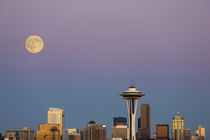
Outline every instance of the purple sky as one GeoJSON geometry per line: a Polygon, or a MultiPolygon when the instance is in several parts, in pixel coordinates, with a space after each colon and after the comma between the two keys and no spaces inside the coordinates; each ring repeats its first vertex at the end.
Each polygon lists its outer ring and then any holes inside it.
{"type": "MultiPolygon", "coordinates": [[[[154,1],[144,0],[106,0],[102,1],[96,0],[66,0],[62,1],[42,0],[31,1],[27,0],[0,0],[0,93],[1,97],[0,106],[1,113],[0,118],[0,133],[10,128],[17,129],[26,126],[37,129],[39,123],[45,123],[47,118],[47,111],[50,106],[61,107],[65,103],[65,127],[84,128],[89,119],[108,126],[109,137],[113,117],[120,116],[127,116],[126,102],[118,95],[130,86],[130,82],[134,79],[136,88],[147,94],[140,103],[150,103],[152,110],[152,132],[155,132],[155,124],[160,123],[167,123],[171,126],[171,119],[179,111],[185,118],[185,127],[194,130],[200,124],[206,128],[207,138],[210,138],[210,112],[208,108],[210,104],[210,25],[210,0],[158,0],[154,1]],[[43,51],[38,54],[31,54],[26,51],[24,44],[27,37],[34,34],[38,35],[43,38],[45,45],[43,51]]],[[[140,106],[138,106],[138,118],[140,114],[140,106]]]]}

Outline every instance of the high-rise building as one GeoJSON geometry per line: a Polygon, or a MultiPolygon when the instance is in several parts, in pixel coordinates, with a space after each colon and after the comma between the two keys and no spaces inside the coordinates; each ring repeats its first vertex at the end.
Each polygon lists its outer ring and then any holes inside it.
{"type": "Polygon", "coordinates": [[[127,118],[125,117],[115,117],[113,120],[114,124],[113,122],[114,127],[113,125],[111,132],[112,132],[111,136],[112,134],[112,138],[122,138],[124,140],[128,140],[128,132],[129,130],[127,126],[127,118]]]}
{"type": "Polygon", "coordinates": [[[85,128],[80,131],[81,135],[81,140],[106,140],[106,127],[105,125],[101,125],[94,122],[95,121],[91,121],[87,124],[86,128],[85,128]]]}
{"type": "Polygon", "coordinates": [[[200,138],[200,140],[205,140],[205,127],[204,129],[202,125],[199,125],[197,129],[196,128],[196,132],[200,138]]]}
{"type": "Polygon", "coordinates": [[[115,117],[114,116],[113,121],[114,125],[113,123],[114,126],[119,125],[127,125],[127,118],[125,117],[115,117]]]}
{"type": "Polygon", "coordinates": [[[179,112],[178,112],[176,116],[174,118],[173,116],[172,125],[172,140],[184,140],[184,117],[181,116],[179,112]]]}
{"type": "Polygon", "coordinates": [[[36,132],[36,140],[60,140],[60,125],[58,124],[40,124],[39,127],[39,131],[36,132]]]}
{"type": "Polygon", "coordinates": [[[137,110],[138,100],[142,98],[142,96],[143,96],[145,95],[141,92],[136,90],[136,88],[132,85],[133,86],[129,87],[128,91],[126,91],[120,94],[121,97],[122,95],[124,100],[125,99],[127,103],[128,114],[129,120],[129,140],[136,140],[135,125],[136,114],[137,110]]]}
{"type": "Polygon", "coordinates": [[[122,138],[124,140],[128,140],[128,134],[129,130],[127,126],[128,125],[115,125],[117,126],[113,126],[111,130],[112,134],[111,133],[112,137],[113,138],[122,138]]]}
{"type": "Polygon", "coordinates": [[[30,129],[26,127],[22,128],[20,130],[20,140],[35,140],[34,137],[35,139],[34,135],[35,133],[34,129],[30,129]]]}
{"type": "Polygon", "coordinates": [[[9,140],[19,140],[20,139],[19,134],[19,132],[14,130],[8,130],[10,131],[6,131],[6,135],[5,138],[9,140]]]}
{"type": "Polygon", "coordinates": [[[189,128],[184,128],[184,140],[191,140],[191,129],[189,128]]]}
{"type": "Polygon", "coordinates": [[[139,127],[137,135],[137,140],[146,140],[150,139],[151,133],[151,108],[150,104],[142,104],[141,107],[141,116],[138,120],[138,125],[139,127]]]}
{"type": "Polygon", "coordinates": [[[60,139],[61,140],[63,140],[64,132],[64,110],[57,108],[49,108],[48,115],[48,124],[57,124],[59,125],[60,139]]]}
{"type": "Polygon", "coordinates": [[[81,137],[79,133],[79,130],[75,128],[70,128],[72,129],[66,129],[66,140],[80,140],[81,138],[79,137],[81,137]]]}
{"type": "Polygon", "coordinates": [[[156,140],[169,140],[169,125],[165,124],[160,124],[156,125],[156,140]]]}

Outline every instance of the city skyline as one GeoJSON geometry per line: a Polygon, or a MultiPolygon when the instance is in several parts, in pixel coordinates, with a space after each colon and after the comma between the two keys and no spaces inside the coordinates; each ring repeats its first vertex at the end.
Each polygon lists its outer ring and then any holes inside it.
{"type": "MultiPolygon", "coordinates": [[[[111,130],[113,116],[127,116],[126,104],[119,96],[130,84],[131,80],[135,81],[135,86],[146,95],[141,103],[151,105],[151,135],[155,130],[155,124],[171,124],[171,119],[179,111],[185,119],[185,127],[195,129],[201,123],[208,133],[210,129],[210,109],[203,110],[210,106],[210,84],[210,39],[210,1],[184,0],[168,1],[164,0],[152,1],[142,1],[112,0],[100,1],[95,0],[81,1],[62,1],[38,0],[34,1],[22,0],[15,1],[1,0],[0,5],[0,91],[1,98],[0,107],[0,133],[11,128],[16,129],[22,128],[26,125],[37,130],[39,123],[46,123],[47,118],[43,114],[51,106],[65,109],[65,128],[83,128],[90,119],[107,125],[107,129],[111,130]],[[31,35],[38,35],[44,40],[44,48],[39,54],[30,54],[25,47],[25,41],[31,35]]],[[[137,112],[137,119],[140,113],[140,105],[137,112]]],[[[210,134],[206,133],[208,139],[210,134]]]]}
{"type": "MultiPolygon", "coordinates": [[[[111,130],[108,130],[112,133],[111,137],[107,136],[107,126],[104,124],[97,124],[94,120],[90,120],[86,127],[80,130],[77,128],[62,128],[64,122],[62,122],[64,115],[64,110],[59,108],[49,107],[47,119],[48,123],[43,124],[39,124],[39,130],[36,131],[25,126],[24,128],[19,128],[18,130],[12,129],[6,130],[5,134],[6,140],[10,140],[9,136],[13,136],[11,140],[20,140],[31,139],[36,138],[36,140],[52,140],[50,139],[57,140],[62,140],[60,139],[68,140],[70,137],[75,138],[82,138],[82,140],[91,139],[92,129],[100,130],[103,129],[102,135],[98,135],[96,130],[94,133],[94,139],[101,136],[108,139],[113,138],[127,137],[129,139],[129,124],[127,124],[127,117],[113,117],[113,126],[111,130]],[[68,137],[61,137],[62,133],[63,134],[68,137]],[[83,132],[87,130],[89,132],[83,132]],[[113,137],[115,136],[121,136],[119,137],[113,137]],[[36,132],[36,135],[33,133],[36,132]],[[90,138],[87,138],[88,135],[90,138]],[[65,134],[63,133],[65,130],[65,134]]],[[[171,129],[172,133],[171,134],[171,140],[190,140],[189,135],[192,140],[197,140],[198,136],[203,140],[206,140],[205,129],[202,125],[199,125],[196,131],[191,131],[191,128],[184,128],[184,117],[180,115],[178,111],[176,116],[172,118],[172,127],[170,129],[169,127],[170,124],[156,124],[156,132],[153,133],[153,137],[151,134],[148,138],[145,132],[152,129],[150,128],[142,133],[142,137],[138,139],[139,132],[136,132],[137,140],[147,140],[151,138],[151,140],[154,138],[158,140],[163,138],[165,139],[170,138],[169,134],[169,130],[171,129]],[[177,130],[181,132],[173,132],[177,130]]],[[[141,113],[143,110],[143,115],[150,114],[151,106],[148,104],[141,104],[141,113]],[[145,111],[148,110],[149,112],[145,111]]],[[[144,117],[143,126],[141,122],[140,128],[149,127],[145,125],[151,120],[146,120],[144,117]]],[[[142,118],[142,112],[141,115],[142,118]]]]}

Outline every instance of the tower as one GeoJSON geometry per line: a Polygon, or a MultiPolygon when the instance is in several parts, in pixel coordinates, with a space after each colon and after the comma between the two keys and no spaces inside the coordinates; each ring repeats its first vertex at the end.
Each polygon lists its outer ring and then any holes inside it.
{"type": "Polygon", "coordinates": [[[151,133],[151,108],[150,104],[141,104],[141,114],[140,116],[142,117],[138,118],[138,131],[136,137],[137,140],[146,140],[150,139],[151,133]]]}
{"type": "Polygon", "coordinates": [[[63,131],[64,127],[64,110],[57,108],[49,108],[48,115],[48,124],[59,124],[59,129],[60,133],[59,131],[60,135],[60,140],[63,140],[64,130],[63,131]]]}
{"type": "Polygon", "coordinates": [[[178,112],[176,116],[174,118],[173,116],[172,127],[172,140],[184,140],[184,117],[181,116],[179,112],[178,112]]]}
{"type": "Polygon", "coordinates": [[[126,91],[120,94],[121,97],[122,95],[124,100],[125,99],[127,103],[128,114],[129,120],[129,140],[136,140],[135,131],[135,121],[137,108],[138,102],[138,100],[142,98],[142,96],[143,96],[145,95],[141,92],[136,90],[136,88],[132,85],[133,86],[129,87],[128,91],[126,91]]]}

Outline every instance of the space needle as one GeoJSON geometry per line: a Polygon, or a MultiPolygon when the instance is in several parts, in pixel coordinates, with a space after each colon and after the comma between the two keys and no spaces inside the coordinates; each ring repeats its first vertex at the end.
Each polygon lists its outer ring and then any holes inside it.
{"type": "Polygon", "coordinates": [[[129,87],[128,91],[126,91],[120,94],[121,97],[122,95],[124,100],[125,99],[127,103],[128,114],[129,120],[129,140],[136,140],[135,131],[135,122],[136,114],[137,110],[138,100],[142,98],[142,96],[143,96],[145,95],[141,92],[136,90],[136,89],[133,85],[133,84],[129,87]]]}

